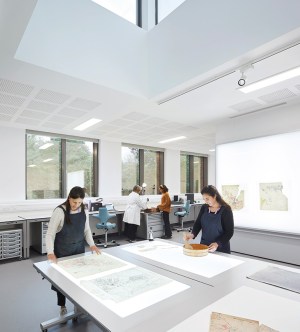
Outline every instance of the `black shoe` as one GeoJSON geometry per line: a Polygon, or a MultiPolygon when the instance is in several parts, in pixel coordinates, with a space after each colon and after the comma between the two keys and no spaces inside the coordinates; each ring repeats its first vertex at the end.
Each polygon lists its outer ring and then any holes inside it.
{"type": "Polygon", "coordinates": [[[171,239],[173,237],[171,236],[167,236],[165,235],[160,238],[162,239],[171,239]]]}

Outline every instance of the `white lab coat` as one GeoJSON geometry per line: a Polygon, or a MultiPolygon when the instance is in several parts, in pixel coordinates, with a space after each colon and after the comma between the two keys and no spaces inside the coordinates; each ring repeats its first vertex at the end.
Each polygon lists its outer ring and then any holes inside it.
{"type": "Polygon", "coordinates": [[[140,225],[140,213],[141,209],[145,209],[147,208],[147,204],[143,202],[142,202],[141,198],[139,194],[135,192],[131,192],[128,197],[128,200],[123,219],[123,221],[132,224],[140,225]]]}

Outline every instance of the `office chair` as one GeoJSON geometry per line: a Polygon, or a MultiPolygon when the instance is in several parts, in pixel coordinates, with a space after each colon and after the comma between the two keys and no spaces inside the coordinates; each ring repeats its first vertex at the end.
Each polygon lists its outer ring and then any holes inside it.
{"type": "Polygon", "coordinates": [[[181,227],[175,227],[172,229],[178,231],[176,232],[185,231],[189,231],[192,229],[190,228],[184,228],[183,225],[183,219],[184,217],[189,215],[190,209],[190,200],[187,200],[185,204],[181,209],[181,210],[174,212],[174,215],[178,217],[179,218],[179,222],[181,222],[181,227]]]}
{"type": "Polygon", "coordinates": [[[116,214],[110,213],[108,213],[108,211],[106,207],[101,207],[100,206],[98,215],[93,215],[101,221],[96,224],[96,228],[99,229],[104,229],[105,231],[105,242],[103,243],[96,243],[97,246],[102,246],[105,248],[108,246],[116,246],[120,245],[113,240],[109,242],[107,242],[107,236],[108,230],[115,229],[117,225],[115,223],[111,223],[107,221],[112,217],[116,217],[116,214]]]}

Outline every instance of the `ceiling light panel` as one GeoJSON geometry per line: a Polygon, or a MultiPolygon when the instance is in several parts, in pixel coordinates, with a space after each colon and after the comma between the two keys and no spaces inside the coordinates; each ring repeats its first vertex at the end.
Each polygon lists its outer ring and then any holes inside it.
{"type": "Polygon", "coordinates": [[[102,120],[94,118],[92,118],[88,120],[76,127],[73,129],[76,130],[83,131],[84,130],[102,121],[102,120]]]}

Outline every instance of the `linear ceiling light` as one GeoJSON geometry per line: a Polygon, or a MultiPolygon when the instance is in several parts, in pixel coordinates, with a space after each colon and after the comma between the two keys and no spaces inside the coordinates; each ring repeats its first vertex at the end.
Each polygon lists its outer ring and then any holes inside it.
{"type": "Polygon", "coordinates": [[[91,119],[74,128],[74,130],[77,130],[82,131],[98,123],[99,122],[103,121],[102,120],[94,118],[91,118],[91,119]]]}
{"type": "Polygon", "coordinates": [[[180,136],[178,137],[177,137],[165,140],[158,142],[159,143],[166,143],[179,140],[187,138],[184,136],[180,136]]]}
{"type": "Polygon", "coordinates": [[[269,77],[250,84],[242,87],[238,89],[240,91],[244,93],[247,93],[255,91],[272,85],[281,82],[295,77],[300,76],[300,66],[289,70],[269,77]]]}

